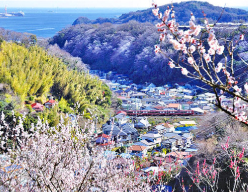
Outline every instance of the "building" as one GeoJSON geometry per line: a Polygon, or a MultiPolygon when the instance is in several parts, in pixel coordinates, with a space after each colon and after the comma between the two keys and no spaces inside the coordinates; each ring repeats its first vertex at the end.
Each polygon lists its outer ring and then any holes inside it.
{"type": "Polygon", "coordinates": [[[42,104],[38,103],[33,103],[31,106],[33,110],[35,110],[37,112],[42,112],[44,110],[44,106],[42,104]]]}
{"type": "Polygon", "coordinates": [[[57,103],[55,100],[51,99],[44,104],[46,108],[53,108],[57,103]]]}

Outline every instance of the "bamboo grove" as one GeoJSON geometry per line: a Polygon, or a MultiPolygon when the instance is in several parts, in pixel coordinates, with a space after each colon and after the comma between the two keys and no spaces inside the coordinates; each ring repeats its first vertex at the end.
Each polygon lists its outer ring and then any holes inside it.
{"type": "Polygon", "coordinates": [[[64,98],[72,107],[76,104],[77,108],[80,113],[87,112],[91,112],[89,110],[97,107],[104,108],[109,106],[111,102],[110,101],[111,93],[108,87],[97,78],[89,75],[88,72],[81,72],[74,70],[68,70],[67,66],[63,63],[61,59],[55,57],[48,54],[44,49],[37,46],[31,46],[28,48],[19,45],[15,43],[11,43],[3,41],[0,46],[0,83],[5,83],[9,85],[16,95],[18,95],[23,103],[27,97],[34,96],[37,98],[45,98],[47,94],[51,93],[54,96],[59,99],[64,98]]]}

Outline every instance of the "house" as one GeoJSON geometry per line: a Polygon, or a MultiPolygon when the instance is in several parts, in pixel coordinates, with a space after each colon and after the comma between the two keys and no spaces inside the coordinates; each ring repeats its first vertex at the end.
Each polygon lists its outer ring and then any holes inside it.
{"type": "Polygon", "coordinates": [[[157,132],[161,134],[165,132],[166,132],[166,128],[164,127],[163,123],[156,125],[154,129],[158,131],[157,132]]]}
{"type": "Polygon", "coordinates": [[[136,141],[137,141],[138,137],[139,137],[139,133],[138,133],[137,129],[134,128],[134,124],[130,123],[126,123],[122,125],[121,125],[120,129],[124,132],[128,134],[128,136],[129,140],[136,141]]]}
{"type": "Polygon", "coordinates": [[[186,149],[187,148],[191,146],[192,145],[192,141],[193,137],[192,133],[185,133],[181,136],[184,137],[186,139],[185,144],[186,149]]]}
{"type": "Polygon", "coordinates": [[[204,109],[203,111],[202,109],[198,107],[196,108],[192,108],[190,109],[194,111],[194,114],[201,115],[205,114],[204,113],[204,109]]]}
{"type": "Polygon", "coordinates": [[[120,97],[127,97],[128,95],[126,92],[120,89],[121,90],[115,91],[115,94],[120,97]]]}
{"type": "Polygon", "coordinates": [[[118,143],[119,142],[126,142],[131,140],[131,137],[125,132],[121,130],[117,131],[119,130],[114,130],[111,135],[112,137],[111,139],[118,143]]]}
{"type": "Polygon", "coordinates": [[[182,125],[187,126],[194,125],[198,124],[194,121],[180,121],[179,123],[182,125]]]}
{"type": "Polygon", "coordinates": [[[117,121],[119,125],[121,125],[127,123],[129,121],[129,117],[127,117],[125,113],[120,113],[114,117],[117,121]]]}
{"type": "Polygon", "coordinates": [[[113,124],[111,125],[112,124],[107,125],[109,124],[104,124],[102,128],[104,134],[109,135],[110,135],[112,131],[120,131],[120,128],[117,126],[113,124]]]}
{"type": "Polygon", "coordinates": [[[168,93],[169,91],[168,96],[176,96],[178,92],[178,90],[176,89],[169,89],[168,93]]]}
{"type": "Polygon", "coordinates": [[[154,142],[156,144],[160,144],[162,140],[162,136],[159,134],[147,133],[149,134],[146,134],[142,135],[142,140],[146,140],[154,142]]]}
{"type": "Polygon", "coordinates": [[[147,151],[147,148],[144,146],[136,145],[133,145],[127,149],[129,150],[131,155],[139,154],[142,155],[146,155],[147,151]]]}
{"type": "Polygon", "coordinates": [[[175,110],[181,110],[182,106],[181,108],[181,104],[177,103],[171,103],[167,105],[167,109],[168,108],[175,110]]]}
{"type": "Polygon", "coordinates": [[[177,145],[177,139],[171,138],[173,139],[170,139],[162,140],[161,145],[167,149],[171,150],[169,151],[174,151],[178,150],[177,145]]]}
{"type": "Polygon", "coordinates": [[[166,129],[166,132],[174,132],[175,130],[175,129],[174,125],[172,125],[168,123],[163,123],[163,125],[166,129]]]}
{"type": "Polygon", "coordinates": [[[176,131],[175,130],[175,129],[174,125],[173,125],[166,123],[161,123],[157,125],[156,124],[155,128],[159,133],[172,132],[176,131]]]}
{"type": "Polygon", "coordinates": [[[111,144],[114,142],[110,140],[112,139],[111,138],[109,135],[103,134],[101,134],[97,136],[96,143],[98,145],[106,145],[111,144]]]}
{"type": "Polygon", "coordinates": [[[147,97],[148,96],[144,93],[139,92],[131,94],[131,96],[129,97],[134,98],[143,99],[147,97]]]}
{"type": "Polygon", "coordinates": [[[120,84],[118,83],[112,83],[112,82],[108,84],[111,90],[119,90],[119,88],[120,84]]]}
{"type": "Polygon", "coordinates": [[[155,89],[155,93],[159,95],[165,95],[165,88],[163,87],[156,87],[155,89]]]}
{"type": "Polygon", "coordinates": [[[152,83],[148,86],[146,87],[149,89],[157,87],[152,83]]]}
{"type": "Polygon", "coordinates": [[[174,142],[173,147],[171,143],[171,148],[175,147],[178,148],[185,147],[183,146],[184,144],[182,136],[178,135],[180,134],[174,133],[167,133],[163,134],[163,140],[162,144],[164,144],[164,141],[171,142],[173,141],[174,142]]]}
{"type": "Polygon", "coordinates": [[[57,103],[55,100],[51,99],[48,101],[44,103],[46,104],[44,104],[46,108],[53,108],[57,103]]]}
{"type": "Polygon", "coordinates": [[[141,141],[134,143],[134,145],[143,146],[147,148],[148,149],[155,147],[156,147],[156,143],[153,142],[149,140],[141,140],[141,141]]]}
{"type": "Polygon", "coordinates": [[[141,107],[142,106],[141,99],[135,98],[131,98],[130,100],[129,98],[130,105],[130,109],[135,110],[139,110],[141,107]]]}
{"type": "Polygon", "coordinates": [[[129,88],[125,90],[126,96],[126,97],[130,97],[132,93],[133,94],[135,91],[132,89],[134,88],[129,88]]]}
{"type": "Polygon", "coordinates": [[[154,98],[145,98],[141,100],[142,104],[153,104],[153,105],[158,103],[159,100],[154,98]]]}
{"type": "Polygon", "coordinates": [[[43,109],[44,106],[42,104],[38,103],[34,103],[31,105],[32,109],[33,109],[37,112],[41,112],[45,109],[43,109]]]}
{"type": "Polygon", "coordinates": [[[186,103],[187,104],[182,104],[181,107],[182,105],[182,110],[190,110],[190,105],[186,103]]]}
{"type": "Polygon", "coordinates": [[[177,159],[186,159],[190,157],[190,153],[188,152],[179,151],[175,152],[171,152],[165,155],[168,157],[168,156],[173,157],[177,159]]]}
{"type": "Polygon", "coordinates": [[[147,128],[152,125],[148,122],[148,121],[147,117],[137,117],[137,119],[135,119],[139,122],[135,124],[135,128],[147,128]]]}

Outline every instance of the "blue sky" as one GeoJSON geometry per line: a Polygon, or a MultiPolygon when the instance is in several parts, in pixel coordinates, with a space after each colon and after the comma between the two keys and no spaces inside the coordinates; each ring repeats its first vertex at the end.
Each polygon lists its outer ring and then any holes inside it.
{"type": "MultiPolygon", "coordinates": [[[[152,0],[1,0],[0,3],[0,7],[4,7],[6,5],[9,7],[61,7],[59,8],[65,7],[69,8],[69,7],[73,8],[77,7],[94,8],[104,7],[102,8],[111,7],[125,8],[129,7],[146,8],[151,7],[152,0]]],[[[237,1],[231,0],[207,0],[212,4],[220,6],[224,6],[226,4],[227,7],[248,7],[248,1],[246,0],[235,0],[237,1]]],[[[173,1],[163,0],[157,0],[158,5],[163,5],[169,3],[173,1]]],[[[179,2],[181,1],[176,1],[174,0],[173,2],[179,2]]]]}

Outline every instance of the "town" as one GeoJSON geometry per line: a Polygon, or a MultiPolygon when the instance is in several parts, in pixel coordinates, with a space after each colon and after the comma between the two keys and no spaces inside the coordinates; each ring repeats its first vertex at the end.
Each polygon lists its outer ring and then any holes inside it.
{"type": "MultiPolygon", "coordinates": [[[[111,117],[108,122],[98,129],[98,134],[92,143],[99,146],[105,147],[105,153],[107,158],[140,158],[144,160],[149,159],[149,163],[142,167],[142,171],[146,173],[152,171],[157,173],[161,167],[158,162],[164,162],[162,170],[171,169],[175,166],[175,161],[179,162],[179,165],[186,165],[187,160],[194,155],[197,150],[197,146],[194,142],[194,131],[197,130],[197,121],[203,116],[208,113],[215,113],[216,109],[214,104],[216,98],[214,94],[209,92],[199,91],[199,87],[188,84],[181,85],[177,84],[167,84],[163,86],[157,87],[152,83],[146,83],[146,85],[138,85],[132,82],[127,76],[110,72],[106,73],[96,70],[91,70],[90,74],[98,76],[104,82],[108,85],[119,101],[119,110],[117,110],[115,116],[111,117]]],[[[223,102],[227,102],[227,98],[223,98],[223,102]]]]}

